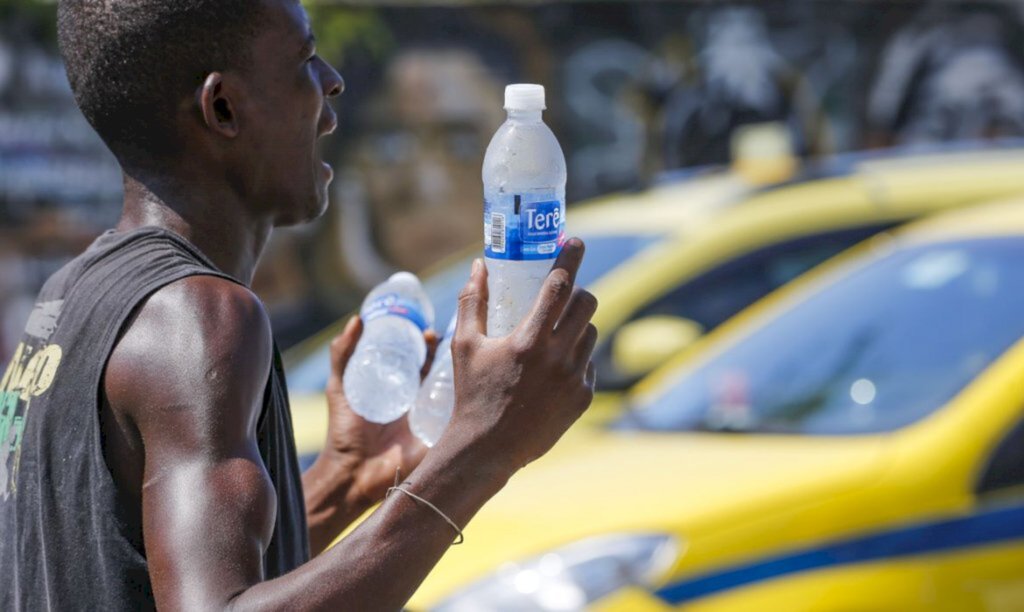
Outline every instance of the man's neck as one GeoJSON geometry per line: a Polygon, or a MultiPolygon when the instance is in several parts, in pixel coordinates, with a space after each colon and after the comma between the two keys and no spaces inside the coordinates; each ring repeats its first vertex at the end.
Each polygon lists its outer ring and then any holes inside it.
{"type": "Polygon", "coordinates": [[[216,265],[219,270],[246,284],[250,284],[261,253],[271,233],[273,224],[270,220],[257,218],[248,212],[240,198],[228,188],[219,190],[182,188],[188,181],[140,181],[125,173],[124,178],[124,207],[116,230],[125,231],[147,226],[164,228],[181,236],[193,244],[216,265]]]}

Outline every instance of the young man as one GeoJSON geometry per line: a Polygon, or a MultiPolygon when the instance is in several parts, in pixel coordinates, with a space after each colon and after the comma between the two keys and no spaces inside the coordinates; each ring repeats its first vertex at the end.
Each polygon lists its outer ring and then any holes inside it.
{"type": "Polygon", "coordinates": [[[354,319],[332,345],[332,376],[328,387],[329,436],[320,460],[299,480],[285,388],[266,313],[247,285],[272,227],[309,221],[323,212],[331,170],[317,158],[317,140],[335,129],[336,119],[326,100],[344,89],[340,76],[316,54],[305,13],[297,0],[63,0],[59,9],[59,36],[71,84],[80,108],[123,165],[125,189],[124,212],[118,226],[46,283],[17,355],[0,381],[0,576],[0,609],[321,609],[384,610],[400,608],[454,539],[454,529],[428,502],[461,527],[520,468],[547,451],[589,404],[593,391],[594,297],[572,287],[584,246],[569,240],[527,320],[507,338],[486,338],[486,270],[478,261],[458,303],[460,322],[453,345],[457,401],[449,430],[429,454],[413,443],[404,422],[382,427],[362,421],[347,408],[340,380],[360,333],[362,324],[354,319]],[[310,559],[361,512],[382,498],[398,467],[407,480],[341,544],[310,559]]]}

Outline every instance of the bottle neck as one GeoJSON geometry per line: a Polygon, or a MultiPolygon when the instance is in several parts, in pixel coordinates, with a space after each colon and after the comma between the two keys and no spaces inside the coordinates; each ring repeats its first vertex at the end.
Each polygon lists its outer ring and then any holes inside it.
{"type": "Polygon", "coordinates": [[[508,119],[513,121],[522,122],[538,122],[542,121],[542,110],[526,110],[510,109],[508,112],[508,119]]]}

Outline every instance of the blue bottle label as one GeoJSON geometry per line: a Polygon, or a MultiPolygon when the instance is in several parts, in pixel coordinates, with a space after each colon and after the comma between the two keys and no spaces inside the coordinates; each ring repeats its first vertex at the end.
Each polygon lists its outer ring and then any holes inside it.
{"type": "Polygon", "coordinates": [[[378,297],[362,308],[361,313],[362,321],[366,323],[384,316],[400,316],[412,322],[424,332],[428,327],[427,322],[417,303],[411,300],[406,299],[394,293],[388,293],[378,297]]]}
{"type": "Polygon", "coordinates": [[[557,257],[565,240],[565,208],[564,201],[559,200],[554,192],[543,192],[532,194],[509,194],[500,196],[493,201],[485,199],[485,256],[492,259],[516,260],[520,261],[553,259],[557,257]]]}

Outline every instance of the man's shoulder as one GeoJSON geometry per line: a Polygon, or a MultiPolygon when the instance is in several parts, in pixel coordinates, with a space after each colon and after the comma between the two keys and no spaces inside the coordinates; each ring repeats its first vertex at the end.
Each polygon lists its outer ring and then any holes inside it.
{"type": "Polygon", "coordinates": [[[200,329],[231,336],[230,331],[248,331],[247,337],[254,337],[251,332],[264,331],[269,341],[270,331],[269,317],[260,299],[248,288],[238,283],[216,275],[196,274],[170,283],[154,293],[142,304],[130,325],[142,324],[176,328],[180,332],[186,332],[191,329],[200,329]]]}
{"type": "Polygon", "coordinates": [[[111,404],[172,403],[191,393],[204,394],[227,392],[240,385],[262,390],[269,374],[273,348],[269,317],[257,296],[244,286],[218,276],[196,275],[173,282],[157,291],[143,302],[126,324],[106,366],[104,386],[111,404]]]}

